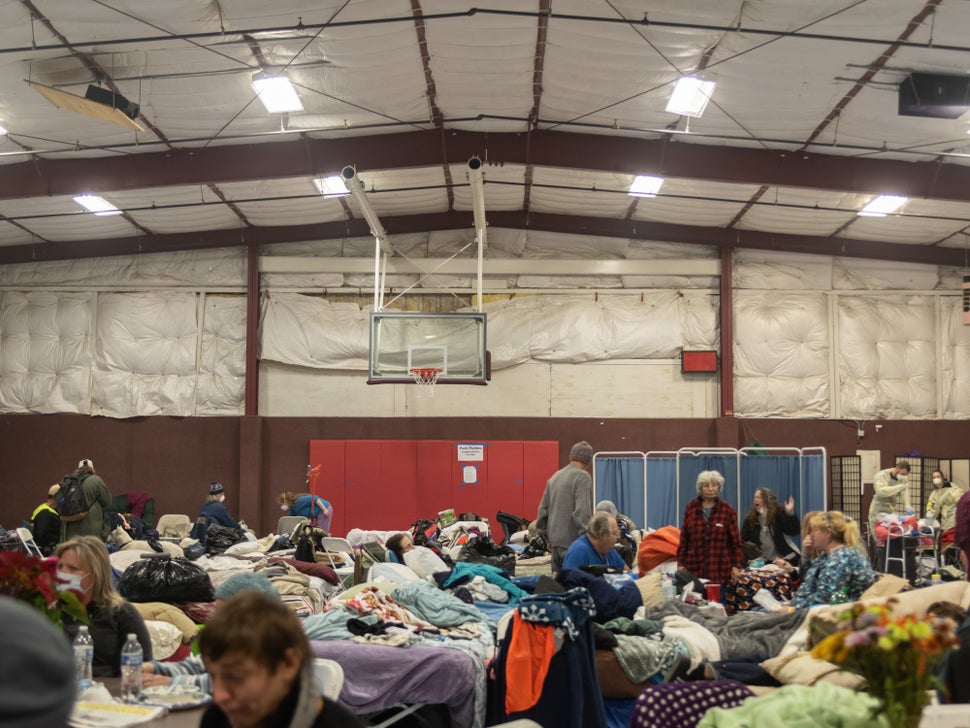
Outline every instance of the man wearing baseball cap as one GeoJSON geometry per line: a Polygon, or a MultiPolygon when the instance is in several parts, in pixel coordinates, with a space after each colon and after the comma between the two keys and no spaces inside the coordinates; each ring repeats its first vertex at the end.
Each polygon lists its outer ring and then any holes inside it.
{"type": "Polygon", "coordinates": [[[32,531],[35,543],[39,546],[43,554],[47,556],[51,554],[59,541],[61,528],[61,523],[59,515],[56,509],[56,498],[60,488],[60,484],[54,484],[49,487],[46,500],[35,508],[30,518],[32,531]]]}
{"type": "MultiPolygon", "coordinates": [[[[93,535],[105,541],[109,533],[109,526],[104,514],[111,508],[112,494],[102,478],[96,474],[93,461],[87,457],[79,461],[77,469],[67,478],[74,478],[79,481],[88,513],[79,520],[68,522],[61,518],[61,542],[82,535],[93,535]]],[[[59,505],[65,493],[60,492],[57,497],[59,505]]]]}
{"type": "Polygon", "coordinates": [[[573,445],[569,455],[569,463],[549,479],[540,504],[536,524],[536,531],[545,538],[550,547],[553,573],[562,569],[562,562],[569,545],[585,532],[586,526],[592,515],[592,463],[594,451],[588,442],[582,441],[573,445]]]}

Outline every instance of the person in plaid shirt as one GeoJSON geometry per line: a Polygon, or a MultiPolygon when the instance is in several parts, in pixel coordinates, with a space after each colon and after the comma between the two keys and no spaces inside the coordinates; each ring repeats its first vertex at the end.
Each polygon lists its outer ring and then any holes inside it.
{"type": "Polygon", "coordinates": [[[718,471],[703,471],[698,475],[696,484],[698,497],[687,504],[682,525],[677,557],[680,568],[686,569],[694,575],[722,585],[739,573],[744,563],[737,515],[732,506],[720,498],[724,477],[718,471]]]}

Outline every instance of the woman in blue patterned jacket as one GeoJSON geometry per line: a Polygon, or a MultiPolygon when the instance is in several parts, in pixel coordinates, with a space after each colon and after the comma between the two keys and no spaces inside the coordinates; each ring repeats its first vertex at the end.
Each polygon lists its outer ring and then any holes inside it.
{"type": "Polygon", "coordinates": [[[855,601],[875,580],[867,556],[859,549],[860,539],[859,524],[837,511],[825,511],[817,514],[809,521],[811,546],[820,554],[802,567],[802,583],[789,604],[792,608],[801,608],[824,604],[834,604],[855,601]]]}

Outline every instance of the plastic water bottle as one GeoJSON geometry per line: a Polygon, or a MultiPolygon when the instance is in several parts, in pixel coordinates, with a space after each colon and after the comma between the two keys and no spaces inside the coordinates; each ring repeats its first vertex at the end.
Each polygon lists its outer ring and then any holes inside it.
{"type": "Polygon", "coordinates": [[[121,653],[121,698],[123,702],[130,703],[138,702],[142,691],[142,675],[143,653],[142,647],[135,634],[129,633],[121,653]]]}
{"type": "Polygon", "coordinates": [[[73,645],[74,658],[77,682],[79,690],[83,690],[91,686],[93,679],[92,671],[93,657],[93,640],[86,625],[81,625],[74,640],[73,645]]]}

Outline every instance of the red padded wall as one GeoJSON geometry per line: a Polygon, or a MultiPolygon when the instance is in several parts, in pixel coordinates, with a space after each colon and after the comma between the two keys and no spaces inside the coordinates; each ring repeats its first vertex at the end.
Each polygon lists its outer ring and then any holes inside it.
{"type": "Polygon", "coordinates": [[[453,507],[457,513],[471,511],[488,518],[497,535],[501,533],[494,516],[499,510],[534,519],[546,481],[558,468],[559,443],[547,441],[498,441],[467,443],[481,447],[482,460],[458,461],[459,441],[437,440],[311,440],[309,444],[309,463],[322,465],[316,491],[333,504],[335,510],[331,527],[334,535],[343,535],[352,528],[383,530],[404,529],[419,518],[435,518],[440,511],[453,507]],[[464,483],[463,472],[466,467],[474,467],[474,482],[464,483]]]}

